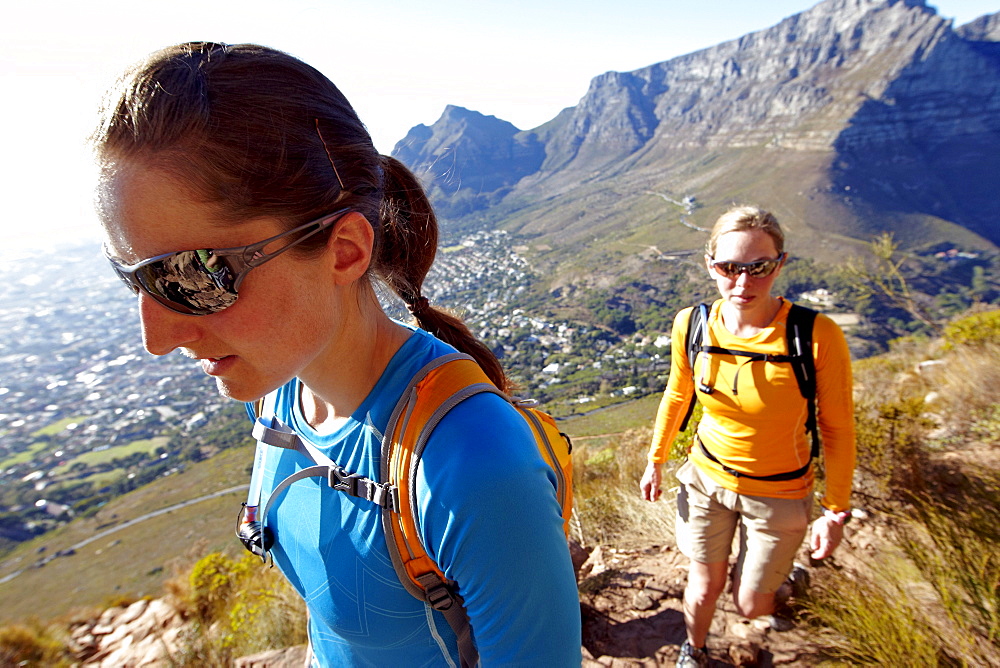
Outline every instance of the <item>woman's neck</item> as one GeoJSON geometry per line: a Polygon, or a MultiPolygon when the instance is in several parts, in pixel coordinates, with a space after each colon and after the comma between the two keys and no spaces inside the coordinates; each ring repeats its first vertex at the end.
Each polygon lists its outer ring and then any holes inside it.
{"type": "Polygon", "coordinates": [[[394,355],[413,332],[393,321],[385,314],[372,293],[371,302],[363,296],[358,310],[351,313],[347,324],[340,331],[324,359],[299,376],[301,383],[300,406],[306,421],[320,433],[329,433],[335,430],[354,413],[374,387],[394,355]]]}
{"type": "Polygon", "coordinates": [[[725,327],[730,333],[739,338],[751,338],[770,325],[780,310],[783,302],[780,297],[769,296],[767,301],[760,304],[754,309],[740,309],[724,301],[720,309],[720,316],[725,327]]]}

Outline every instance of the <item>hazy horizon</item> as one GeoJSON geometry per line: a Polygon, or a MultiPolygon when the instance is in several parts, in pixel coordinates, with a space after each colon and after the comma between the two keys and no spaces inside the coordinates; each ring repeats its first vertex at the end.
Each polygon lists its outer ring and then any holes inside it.
{"type": "MultiPolygon", "coordinates": [[[[611,8],[594,0],[566,0],[465,3],[449,0],[413,5],[385,0],[358,3],[291,0],[279,9],[263,0],[206,2],[195,12],[177,12],[174,4],[159,0],[144,3],[141,11],[121,0],[97,0],[91,3],[57,2],[24,3],[11,9],[0,31],[0,77],[8,104],[0,112],[0,126],[7,155],[0,174],[6,193],[2,247],[43,246],[79,238],[97,239],[99,232],[92,206],[94,173],[85,139],[93,127],[102,91],[129,64],[163,45],[194,39],[259,42],[291,52],[323,71],[342,89],[368,127],[379,150],[386,154],[415,125],[434,123],[449,103],[511,122],[520,129],[535,128],[580,101],[592,78],[608,71],[630,71],[764,29],[817,4],[814,0],[777,0],[764,6],[733,0],[705,0],[699,3],[668,3],[649,0],[625,0],[611,8]]],[[[958,25],[999,8],[986,0],[950,0],[932,5],[958,25]]]]}

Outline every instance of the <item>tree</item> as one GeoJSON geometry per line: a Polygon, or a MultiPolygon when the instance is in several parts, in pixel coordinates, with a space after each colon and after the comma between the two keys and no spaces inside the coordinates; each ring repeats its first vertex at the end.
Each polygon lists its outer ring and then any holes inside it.
{"type": "Polygon", "coordinates": [[[869,245],[873,261],[871,266],[852,258],[848,263],[846,270],[848,278],[853,287],[863,296],[882,297],[892,304],[905,311],[912,317],[936,333],[940,333],[942,327],[933,320],[926,310],[919,302],[910,285],[911,276],[907,276],[908,271],[904,270],[905,257],[896,258],[898,246],[893,237],[892,233],[886,232],[875,238],[869,245]]]}

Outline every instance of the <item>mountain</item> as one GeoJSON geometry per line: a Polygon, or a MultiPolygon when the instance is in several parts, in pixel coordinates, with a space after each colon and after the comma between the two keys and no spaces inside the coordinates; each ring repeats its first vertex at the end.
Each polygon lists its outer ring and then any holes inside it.
{"type": "Polygon", "coordinates": [[[412,128],[404,139],[397,143],[392,154],[419,173],[436,175],[430,185],[430,192],[443,216],[457,216],[488,206],[501,198],[522,178],[537,171],[545,158],[544,148],[534,135],[522,133],[511,123],[459,107],[449,105],[431,128],[422,124],[412,128]]]}
{"type": "Polygon", "coordinates": [[[538,239],[540,249],[551,248],[553,263],[623,262],[639,248],[692,249],[704,243],[703,229],[731,202],[753,202],[777,212],[799,254],[834,257],[851,252],[878,232],[889,229],[908,247],[943,241],[994,251],[1000,240],[994,196],[1000,167],[1000,23],[997,13],[956,29],[921,0],[827,0],[768,29],[631,72],[609,72],[594,78],[581,101],[538,128],[520,132],[494,118],[451,106],[433,127],[417,126],[393,151],[424,178],[447,224],[497,225],[538,239]],[[695,209],[676,206],[688,195],[695,209]]]}
{"type": "Polygon", "coordinates": [[[992,48],[995,56],[996,50],[996,42],[1000,42],[1000,12],[994,14],[983,16],[973,21],[958,28],[957,31],[962,38],[975,42],[990,43],[994,44],[988,48],[992,48]]]}

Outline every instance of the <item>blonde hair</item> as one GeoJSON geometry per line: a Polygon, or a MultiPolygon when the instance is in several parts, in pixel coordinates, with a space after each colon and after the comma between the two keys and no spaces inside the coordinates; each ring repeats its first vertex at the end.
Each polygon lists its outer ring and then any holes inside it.
{"type": "Polygon", "coordinates": [[[784,234],[776,218],[772,213],[753,206],[737,206],[730,209],[720,216],[713,227],[708,241],[706,245],[706,251],[709,256],[714,258],[719,237],[726,233],[750,230],[760,230],[766,233],[773,239],[775,247],[779,255],[783,253],[784,241],[784,234]]]}

